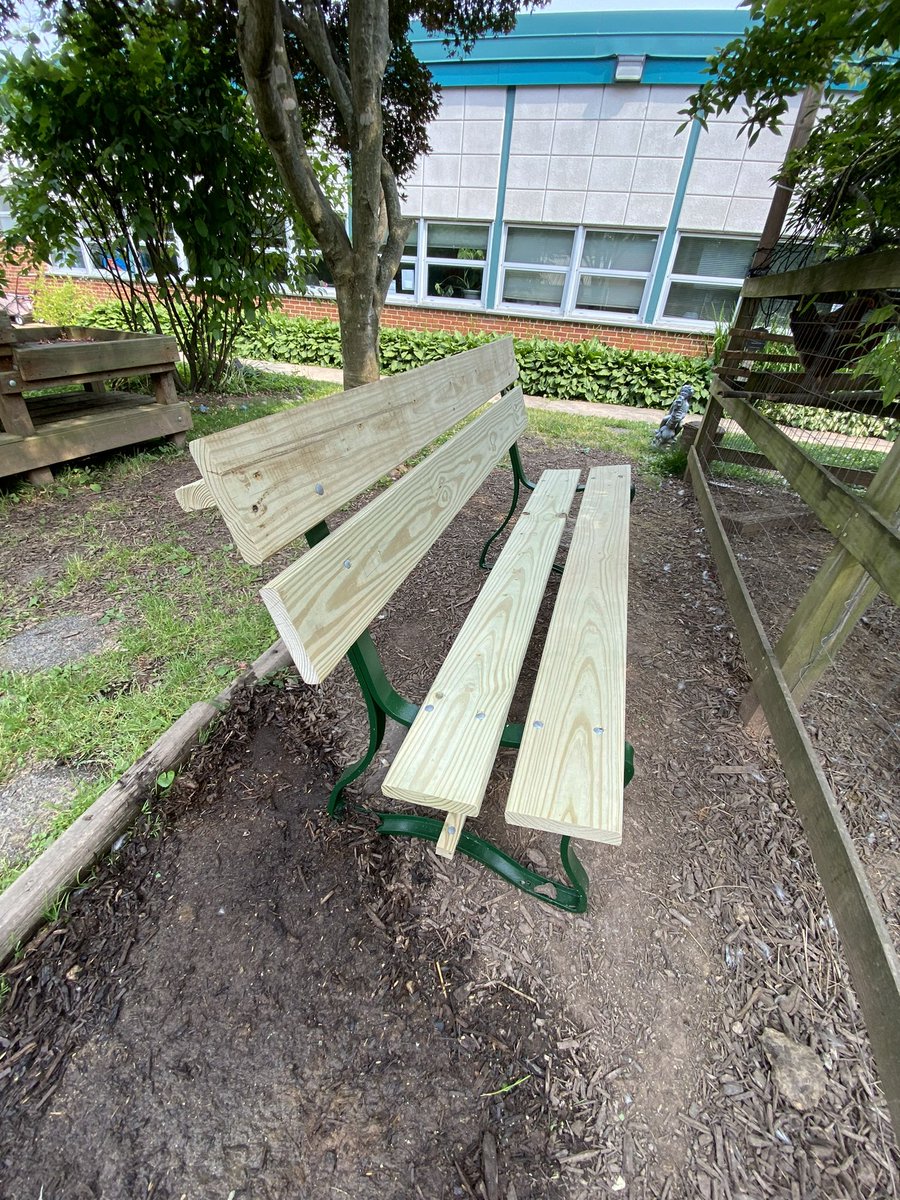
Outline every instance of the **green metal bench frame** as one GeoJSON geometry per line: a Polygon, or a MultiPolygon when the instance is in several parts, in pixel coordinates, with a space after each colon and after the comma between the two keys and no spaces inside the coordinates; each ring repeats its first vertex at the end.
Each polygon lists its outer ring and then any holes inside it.
{"type": "MultiPolygon", "coordinates": [[[[443,818],[372,809],[343,797],[344,790],[368,769],[382,743],[388,717],[408,729],[419,711],[419,706],[401,696],[391,685],[370,634],[366,630],[346,652],[367,707],[369,730],[369,747],[358,761],[345,769],[332,789],[327,808],[328,815],[339,820],[348,806],[377,819],[377,832],[387,835],[413,837],[437,843],[443,827],[443,818]]],[[[478,862],[527,894],[565,911],[579,913],[587,909],[588,877],[567,836],[560,838],[560,856],[567,883],[543,876],[522,864],[488,840],[465,830],[459,839],[457,850],[478,862]]],[[[497,530],[489,537],[482,550],[478,566],[489,571],[488,551],[513,517],[519,502],[521,487],[531,490],[536,486],[525,474],[518,447],[514,442],[509,451],[513,477],[513,498],[509,512],[497,530]]],[[[499,745],[516,748],[521,744],[522,723],[506,723],[499,745]]],[[[323,520],[305,534],[310,548],[324,540],[331,531],[323,520]]],[[[624,783],[626,787],[634,774],[632,745],[626,741],[624,783]]],[[[557,563],[552,570],[561,573],[563,568],[557,563]]]]}

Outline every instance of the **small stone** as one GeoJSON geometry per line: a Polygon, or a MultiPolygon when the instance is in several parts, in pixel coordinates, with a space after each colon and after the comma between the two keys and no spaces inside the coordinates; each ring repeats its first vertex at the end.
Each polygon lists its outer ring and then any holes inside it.
{"type": "Polygon", "coordinates": [[[539,850],[535,848],[528,848],[525,853],[525,857],[529,863],[541,870],[546,870],[548,865],[545,855],[539,850]]]}
{"type": "Polygon", "coordinates": [[[615,1193],[621,1192],[626,1189],[626,1181],[622,1175],[617,1175],[611,1186],[611,1191],[615,1193]]]}
{"type": "Polygon", "coordinates": [[[819,1103],[827,1087],[827,1075],[816,1054],[808,1047],[801,1045],[774,1029],[768,1028],[763,1031],[760,1040],[761,1046],[772,1067],[775,1084],[788,1103],[800,1111],[809,1111],[819,1103]]]}

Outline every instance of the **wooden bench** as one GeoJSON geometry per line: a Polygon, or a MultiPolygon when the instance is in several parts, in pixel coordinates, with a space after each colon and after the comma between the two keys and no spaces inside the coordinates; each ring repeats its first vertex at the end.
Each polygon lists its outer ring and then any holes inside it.
{"type": "Polygon", "coordinates": [[[506,718],[579,480],[579,470],[545,470],[535,485],[525,477],[516,442],[527,423],[511,341],[505,339],[389,379],[194,441],[190,449],[204,478],[179,490],[178,499],[187,511],[216,504],[245,560],[256,565],[303,534],[311,548],[262,588],[262,597],[304,681],[319,685],[346,654],[362,689],[369,715],[369,749],[337,780],[328,811],[341,812],[344,789],[369,766],[382,741],[387,717],[410,729],[382,784],[387,797],[443,813],[442,817],[378,812],[379,831],[427,838],[445,858],[462,851],[524,890],[571,912],[586,908],[587,878],[569,843],[574,836],[618,845],[622,835],[622,792],[632,772],[631,751],[624,738],[625,654],[630,467],[594,467],[588,475],[524,726],[506,718]],[[502,530],[516,511],[521,486],[532,492],[422,705],[401,697],[390,685],[367,628],[504,455],[510,453],[513,500],[502,530]],[[567,884],[540,876],[464,826],[478,816],[499,745],[520,748],[504,815],[509,824],[559,833],[567,884]],[[331,533],[325,519],[481,408],[485,409],[331,533]]]}

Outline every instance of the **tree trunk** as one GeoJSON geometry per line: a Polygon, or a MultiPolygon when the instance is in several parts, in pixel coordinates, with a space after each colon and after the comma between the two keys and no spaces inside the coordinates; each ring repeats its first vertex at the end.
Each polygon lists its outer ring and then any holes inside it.
{"type": "Polygon", "coordinates": [[[352,286],[337,291],[343,363],[343,382],[345,390],[378,380],[380,373],[380,357],[379,344],[381,307],[377,306],[372,295],[352,286]]]}

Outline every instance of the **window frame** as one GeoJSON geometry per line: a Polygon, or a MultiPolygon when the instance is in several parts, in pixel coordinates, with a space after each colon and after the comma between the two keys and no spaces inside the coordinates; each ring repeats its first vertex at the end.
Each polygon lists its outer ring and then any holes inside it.
{"type": "Polygon", "coordinates": [[[631,325],[644,323],[650,292],[650,285],[658,267],[664,231],[644,227],[623,229],[610,226],[519,223],[515,222],[504,222],[498,283],[497,309],[507,312],[516,312],[531,316],[552,315],[567,319],[585,320],[598,323],[631,325]],[[656,241],[650,266],[646,272],[585,267],[581,266],[586,238],[589,233],[635,233],[655,237],[656,241]],[[549,266],[545,264],[511,263],[507,261],[506,253],[509,230],[514,229],[553,230],[574,233],[569,264],[564,267],[549,266]],[[582,276],[643,280],[644,287],[637,313],[624,313],[608,310],[578,307],[577,300],[582,276]],[[556,307],[505,300],[503,294],[507,269],[563,274],[564,282],[560,305],[556,307]]]}
{"type": "Polygon", "coordinates": [[[713,287],[723,287],[736,288],[738,293],[734,306],[725,319],[732,320],[740,300],[740,292],[747,276],[736,279],[732,277],[691,275],[674,272],[673,268],[683,238],[714,238],[736,242],[746,242],[749,249],[748,263],[758,242],[758,235],[746,234],[728,234],[717,231],[679,230],[673,246],[657,309],[655,324],[673,328],[704,332],[713,332],[718,322],[695,318],[672,317],[665,314],[672,284],[682,283],[713,287]]]}
{"type": "Polygon", "coordinates": [[[417,239],[415,255],[403,254],[398,267],[398,273],[406,265],[413,264],[415,271],[415,285],[413,293],[399,293],[396,288],[396,276],[392,280],[385,299],[392,304],[416,306],[437,306],[457,309],[461,311],[485,311],[487,275],[494,233],[494,223],[486,220],[461,220],[438,218],[416,217],[417,239]],[[428,225],[472,227],[488,230],[484,260],[465,260],[445,258],[429,254],[427,249],[428,225]],[[472,298],[431,295],[428,290],[428,266],[453,267],[460,275],[468,263],[478,263],[475,269],[480,270],[482,283],[479,298],[472,298]]]}

